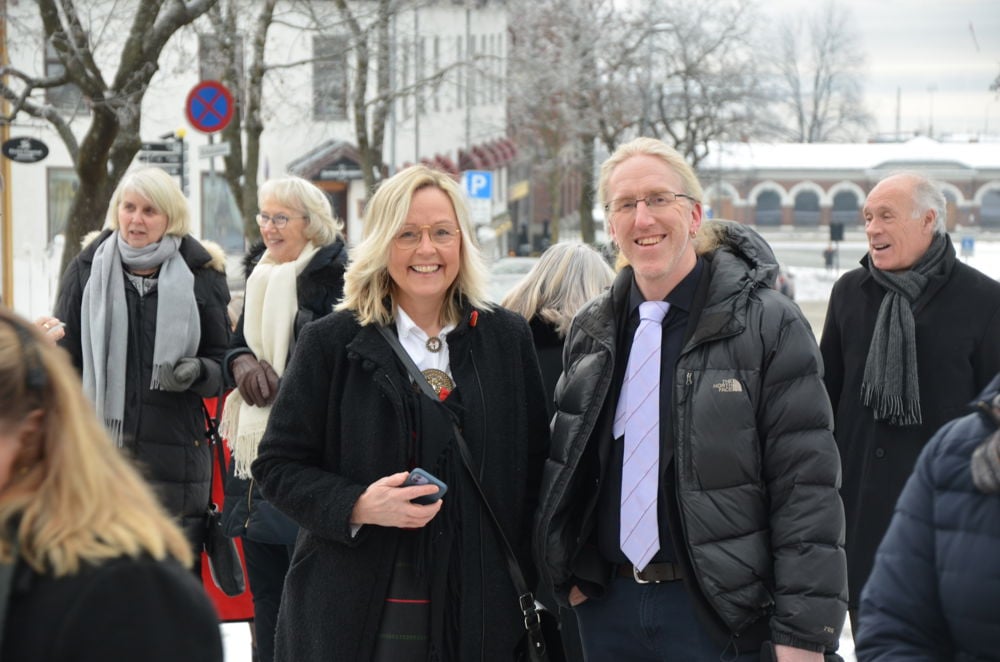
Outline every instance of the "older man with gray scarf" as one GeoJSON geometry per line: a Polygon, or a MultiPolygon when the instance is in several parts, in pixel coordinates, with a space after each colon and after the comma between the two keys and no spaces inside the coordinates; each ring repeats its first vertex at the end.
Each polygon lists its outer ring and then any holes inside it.
{"type": "Polygon", "coordinates": [[[870,574],[877,548],[889,524],[897,499],[924,446],[942,424],[964,413],[968,404],[1000,369],[1000,283],[959,261],[945,229],[946,201],[938,186],[917,173],[899,173],[885,178],[870,191],[863,210],[868,250],[859,267],[843,275],[834,286],[820,345],[825,365],[825,382],[835,414],[835,434],[843,465],[842,495],[847,519],[846,544],[852,629],[857,630],[856,611],[861,590],[870,574]]]}

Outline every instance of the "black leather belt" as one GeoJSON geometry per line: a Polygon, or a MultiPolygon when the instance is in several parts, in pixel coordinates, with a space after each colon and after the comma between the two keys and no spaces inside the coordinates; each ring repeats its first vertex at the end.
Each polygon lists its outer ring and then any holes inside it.
{"type": "Polygon", "coordinates": [[[640,572],[633,565],[627,564],[620,565],[617,572],[618,576],[633,579],[638,583],[642,584],[649,583],[657,583],[677,581],[682,579],[681,567],[678,564],[666,562],[668,563],[650,563],[640,572]]]}

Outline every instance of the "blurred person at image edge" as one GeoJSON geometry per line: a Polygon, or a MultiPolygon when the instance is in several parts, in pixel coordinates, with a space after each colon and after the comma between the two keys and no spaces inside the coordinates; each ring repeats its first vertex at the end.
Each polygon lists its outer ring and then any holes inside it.
{"type": "Polygon", "coordinates": [[[873,570],[861,596],[857,653],[859,662],[879,662],[921,660],[1000,660],[1000,619],[996,616],[1000,598],[1000,397],[1000,375],[996,376],[974,403],[975,412],[943,426],[922,451],[914,472],[903,490],[887,532],[878,550],[873,570]]]}
{"type": "Polygon", "coordinates": [[[98,662],[118,660],[222,662],[223,650],[216,615],[200,584],[186,568],[192,564],[192,551],[181,531],[169,518],[146,483],[112,443],[80,389],[80,383],[64,352],[53,347],[33,326],[0,307],[0,659],[7,661],[98,662]]]}

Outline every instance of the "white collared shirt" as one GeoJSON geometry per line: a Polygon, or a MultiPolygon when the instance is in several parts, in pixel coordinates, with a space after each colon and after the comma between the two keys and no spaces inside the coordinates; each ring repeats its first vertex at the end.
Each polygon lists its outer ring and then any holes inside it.
{"type": "Polygon", "coordinates": [[[451,377],[449,362],[449,350],[446,337],[449,332],[455,329],[455,325],[448,325],[442,328],[438,336],[441,340],[441,350],[435,353],[428,350],[426,345],[429,335],[418,326],[401,307],[397,306],[396,326],[400,342],[404,349],[420,370],[433,369],[443,371],[451,377]]]}

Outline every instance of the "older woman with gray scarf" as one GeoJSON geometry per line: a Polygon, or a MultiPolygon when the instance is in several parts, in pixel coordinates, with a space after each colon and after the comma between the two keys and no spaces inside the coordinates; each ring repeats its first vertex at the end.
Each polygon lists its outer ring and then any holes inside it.
{"type": "Polygon", "coordinates": [[[225,258],[220,248],[191,238],[187,202],[173,178],[158,168],[141,168],[125,174],[111,198],[104,230],[85,244],[63,276],[54,315],[65,322],[65,336],[59,341],[82,373],[84,389],[115,442],[132,456],[171,514],[178,520],[194,549],[199,549],[203,538],[205,510],[209,500],[211,453],[205,442],[202,398],[217,394],[222,384],[221,360],[229,344],[230,330],[227,313],[229,293],[224,272],[225,258]]]}

